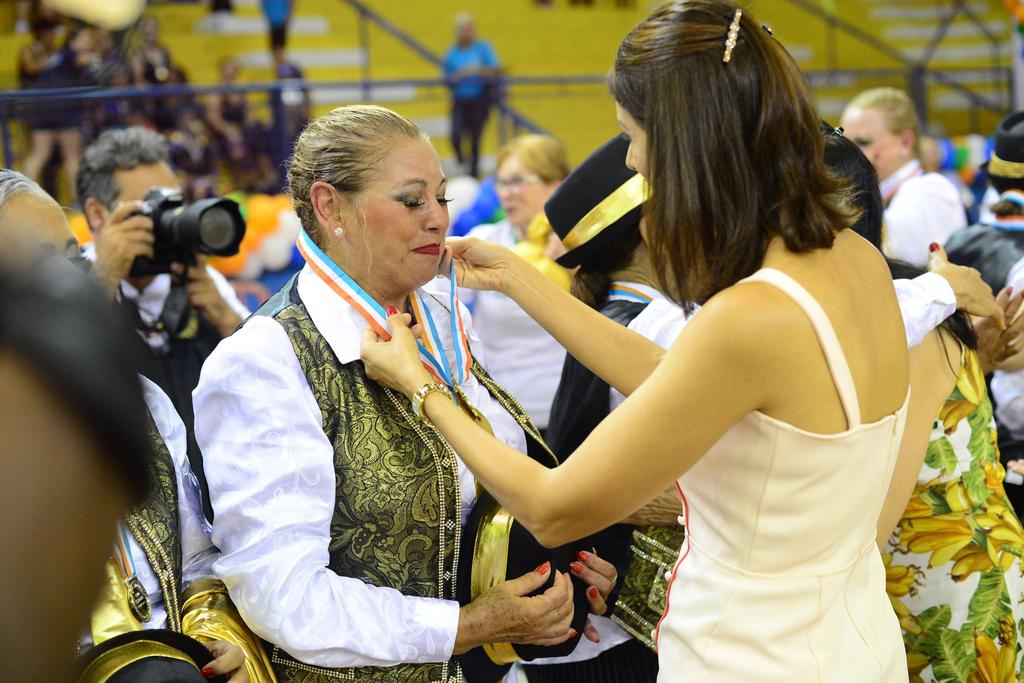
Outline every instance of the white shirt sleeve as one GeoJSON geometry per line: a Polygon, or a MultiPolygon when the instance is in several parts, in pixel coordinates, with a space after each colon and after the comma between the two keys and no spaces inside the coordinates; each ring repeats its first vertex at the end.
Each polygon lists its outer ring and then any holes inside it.
{"type": "Polygon", "coordinates": [[[171,456],[175,470],[178,500],[179,532],[182,555],[182,581],[185,588],[198,579],[213,576],[212,565],[218,554],[209,537],[210,529],[202,513],[200,488],[187,457],[186,429],[169,398],[156,384],[140,375],[145,400],[159,432],[171,456]]]}
{"type": "Polygon", "coordinates": [[[252,313],[238,297],[230,283],[220,272],[208,264],[205,265],[206,269],[215,284],[220,295],[229,306],[237,315],[244,320],[252,313]]]}
{"type": "MultiPolygon", "coordinates": [[[[666,299],[659,298],[653,300],[627,327],[653,342],[666,349],[670,348],[691,318],[700,310],[698,306],[691,315],[687,315],[680,306],[666,299]]],[[[624,402],[626,397],[614,388],[610,386],[610,409],[615,410],[624,402]]]]}
{"type": "Polygon", "coordinates": [[[903,187],[896,193],[885,212],[885,241],[883,247],[886,255],[924,269],[927,265],[929,253],[928,248],[931,243],[945,244],[951,234],[958,229],[966,227],[966,214],[957,189],[950,181],[939,174],[930,173],[906,181],[903,187]]]}
{"type": "Polygon", "coordinates": [[[341,576],[328,569],[330,533],[336,494],[333,447],[323,432],[321,414],[284,329],[271,319],[255,318],[220,344],[205,363],[194,397],[197,439],[201,448],[215,516],[213,538],[222,553],[213,568],[227,586],[237,608],[254,632],[305,663],[331,668],[437,662],[451,658],[459,617],[459,603],[438,599],[407,596],[394,589],[371,586],[358,577],[341,576]]]}
{"type": "Polygon", "coordinates": [[[893,282],[904,322],[908,343],[908,348],[912,348],[921,343],[925,336],[956,311],[956,297],[949,283],[939,275],[934,273],[926,273],[913,279],[898,279],[893,282]]]}
{"type": "Polygon", "coordinates": [[[1009,431],[1014,440],[1024,438],[1024,370],[1009,372],[997,370],[993,373],[991,384],[991,393],[996,405],[996,417],[1009,431]]]}

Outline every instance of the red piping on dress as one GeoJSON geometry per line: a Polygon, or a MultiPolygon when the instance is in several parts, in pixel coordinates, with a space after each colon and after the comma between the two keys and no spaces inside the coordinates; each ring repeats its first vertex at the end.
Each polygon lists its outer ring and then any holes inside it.
{"type": "Polygon", "coordinates": [[[680,557],[675,566],[672,572],[666,594],[666,604],[665,609],[656,627],[654,637],[656,649],[657,649],[661,626],[668,614],[670,602],[670,594],[675,582],[676,574],[683,561],[688,556],[690,549],[690,530],[689,523],[688,504],[680,486],[677,480],[676,488],[680,496],[683,506],[683,513],[686,530],[686,549],[680,557]]]}

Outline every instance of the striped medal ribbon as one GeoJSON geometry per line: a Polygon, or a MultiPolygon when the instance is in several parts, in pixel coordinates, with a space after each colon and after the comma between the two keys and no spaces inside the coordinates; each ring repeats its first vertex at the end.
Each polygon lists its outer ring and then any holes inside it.
{"type": "Polygon", "coordinates": [[[152,606],[147,592],[137,574],[136,568],[129,544],[128,532],[123,523],[119,523],[113,558],[115,566],[126,588],[130,608],[134,616],[141,622],[148,622],[152,616],[152,606]]]}
{"type": "MultiPolygon", "coordinates": [[[[1024,231],[1024,215],[1009,215],[1005,216],[995,216],[985,224],[1010,232],[1015,232],[1024,231]]],[[[1001,193],[1000,200],[1005,201],[1009,201],[1021,208],[1021,213],[1024,214],[1024,192],[1014,189],[1001,193]]]]}
{"type": "MultiPolygon", "coordinates": [[[[451,335],[454,342],[455,367],[452,368],[440,337],[438,327],[429,309],[418,292],[414,291],[410,297],[411,310],[416,321],[420,323],[423,330],[422,339],[416,340],[421,361],[436,382],[443,383],[451,388],[453,399],[469,416],[490,431],[486,418],[466,399],[462,386],[471,374],[472,358],[464,323],[461,318],[454,260],[451,265],[449,297],[451,335]]],[[[313,242],[304,230],[300,233],[297,245],[300,253],[313,272],[333,291],[358,312],[378,335],[386,340],[392,339],[386,323],[387,311],[360,287],[358,283],[313,242]]]]}
{"type": "Polygon", "coordinates": [[[644,303],[650,303],[653,299],[650,295],[642,291],[631,283],[619,281],[614,281],[608,292],[608,296],[609,300],[623,300],[644,303]]]}

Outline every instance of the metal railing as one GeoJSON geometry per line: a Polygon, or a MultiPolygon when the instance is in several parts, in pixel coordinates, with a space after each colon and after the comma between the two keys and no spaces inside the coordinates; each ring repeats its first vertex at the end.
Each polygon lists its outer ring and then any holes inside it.
{"type": "MultiPolygon", "coordinates": [[[[378,94],[394,88],[409,88],[432,89],[447,94],[448,85],[442,78],[424,79],[390,79],[364,80],[317,81],[291,80],[230,85],[167,85],[108,87],[78,87],[13,90],[0,90],[0,142],[3,148],[3,161],[5,168],[14,165],[13,124],[19,120],[23,103],[36,108],[52,101],[62,107],[80,108],[76,113],[86,116],[91,108],[106,101],[145,100],[180,100],[180,109],[195,107],[199,98],[216,94],[262,94],[267,96],[270,111],[281,105],[280,93],[300,91],[311,93],[341,88],[360,92],[365,103],[374,101],[378,94]]],[[[550,86],[593,85],[603,82],[603,76],[504,77],[497,90],[502,93],[520,86],[550,86]]],[[[544,132],[537,124],[511,107],[501,98],[493,104],[498,117],[499,134],[503,140],[525,132],[544,132]]],[[[289,142],[287,131],[271,128],[270,148],[281,150],[281,157],[287,156],[282,149],[289,142]]],[[[272,121],[281,120],[282,116],[272,116],[272,121]]]]}
{"type": "MultiPolygon", "coordinates": [[[[361,49],[364,57],[362,63],[362,76],[364,92],[368,89],[368,85],[371,81],[371,63],[372,59],[369,38],[369,24],[372,23],[379,29],[390,35],[408,49],[440,70],[443,66],[443,58],[424,45],[413,36],[391,21],[381,15],[360,0],[341,0],[358,14],[358,32],[361,49]]],[[[533,133],[545,133],[542,127],[522,113],[509,105],[504,97],[500,97],[493,102],[495,111],[499,118],[499,138],[502,143],[511,135],[524,130],[533,133]]],[[[503,79],[502,87],[508,84],[508,79],[503,79]]]]}
{"type": "Polygon", "coordinates": [[[943,16],[920,58],[915,58],[882,40],[873,34],[827,10],[821,3],[810,0],[784,0],[788,5],[823,21],[826,26],[826,50],[830,68],[807,72],[812,85],[840,79],[844,75],[859,75],[905,81],[904,87],[913,100],[923,124],[927,129],[930,114],[927,93],[929,83],[946,87],[960,95],[970,106],[971,128],[978,130],[979,111],[987,111],[1002,117],[1012,109],[1012,70],[1007,66],[1002,66],[1000,57],[1009,46],[991,31],[965,0],[951,0],[948,12],[943,16]],[[978,69],[934,69],[929,66],[953,22],[960,16],[965,16],[990,46],[991,54],[991,82],[1004,87],[1001,98],[996,99],[959,82],[956,77],[957,72],[974,71],[978,69]],[[839,33],[844,34],[862,45],[900,64],[900,68],[865,70],[839,69],[837,63],[837,42],[839,33]]]}

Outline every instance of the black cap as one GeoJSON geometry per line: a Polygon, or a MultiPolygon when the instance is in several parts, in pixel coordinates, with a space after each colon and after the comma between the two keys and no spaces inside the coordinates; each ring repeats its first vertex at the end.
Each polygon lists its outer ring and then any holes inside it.
{"type": "Polygon", "coordinates": [[[556,262],[565,267],[575,267],[586,263],[617,237],[631,230],[637,230],[642,216],[642,203],[646,195],[646,186],[636,173],[625,165],[629,141],[622,135],[618,135],[598,148],[566,178],[545,204],[545,213],[554,230],[568,250],[556,262]],[[590,212],[607,200],[606,210],[597,215],[590,212]]]}
{"type": "Polygon", "coordinates": [[[1018,112],[1009,115],[1001,121],[996,130],[992,157],[982,167],[995,188],[1000,192],[1012,189],[1024,189],[1024,112],[1018,112]]]}
{"type": "Polygon", "coordinates": [[[220,675],[207,679],[200,672],[216,657],[198,641],[184,634],[165,629],[151,629],[125,633],[105,641],[88,651],[81,659],[81,672],[76,683],[226,683],[226,676],[220,675]]]}

